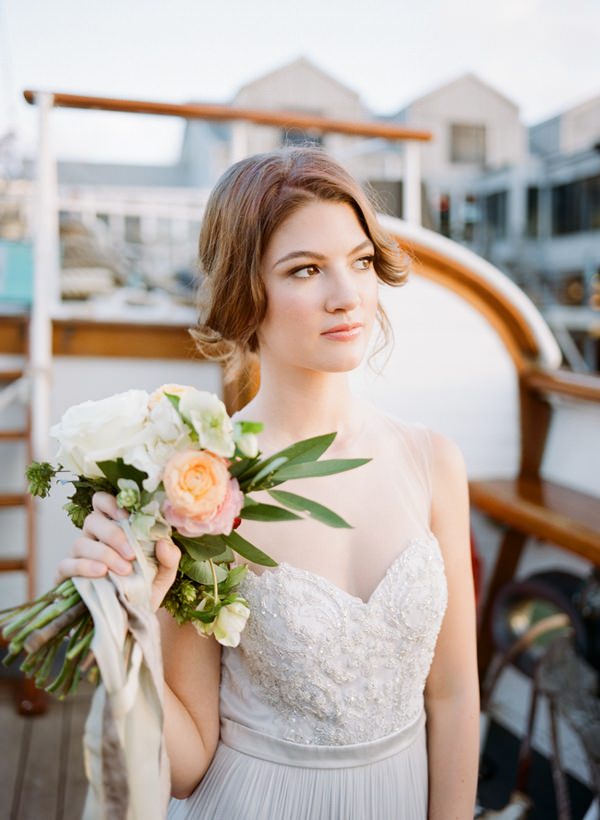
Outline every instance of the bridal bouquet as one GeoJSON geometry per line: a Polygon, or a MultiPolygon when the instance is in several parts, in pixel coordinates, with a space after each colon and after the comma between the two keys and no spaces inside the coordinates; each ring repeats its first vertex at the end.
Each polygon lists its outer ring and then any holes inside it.
{"type": "Polygon", "coordinates": [[[370,459],[318,460],[336,437],[334,433],[303,440],[262,459],[257,438],[263,424],[249,421],[232,422],[218,396],[190,387],[168,384],[150,394],[137,389],[69,408],[51,433],[58,441],[57,465],[33,462],[26,470],[31,494],[46,498],[54,481],[73,484],[73,491],[65,508],[73,523],[79,528],[92,510],[92,496],[99,491],[112,493],[129,515],[121,524],[136,557],[129,576],[109,572],[100,578],[68,578],[34,601],[0,612],[1,633],[10,643],[5,665],[25,654],[21,669],[41,686],[63,698],[75,690],[83,674],[97,683],[84,737],[84,761],[90,786],[83,818],[151,818],[164,816],[169,795],[168,766],[163,739],[163,679],[158,622],[150,604],[152,581],[156,571],[154,543],[168,537],[182,550],[176,578],[162,604],[179,623],[191,622],[202,635],[212,635],[223,645],[236,646],[251,610],[237,589],[248,568],[235,555],[260,565],[276,566],[275,561],[235,531],[243,519],[278,521],[301,519],[304,514],[336,528],[351,526],[331,510],[299,495],[274,488],[290,479],[332,474],[358,467],[370,459]],[[276,504],[259,503],[250,493],[266,489],[276,504]],[[57,660],[61,668],[49,683],[57,660]],[[68,471],[72,478],[59,478],[68,471]]]}
{"type": "MultiPolygon", "coordinates": [[[[162,605],[181,623],[191,621],[201,634],[214,636],[223,645],[236,646],[249,613],[247,602],[236,591],[247,569],[246,565],[231,566],[236,554],[256,564],[275,566],[275,561],[235,531],[243,519],[274,521],[301,519],[300,511],[333,527],[351,526],[331,510],[296,494],[272,489],[288,479],[330,474],[357,467],[369,459],[317,460],[335,439],[335,433],[301,441],[265,459],[261,459],[256,434],[262,430],[262,423],[246,421],[232,423],[217,395],[178,385],[164,385],[149,396],[145,391],[132,390],[101,400],[71,407],[50,433],[59,441],[58,466],[34,462],[26,469],[31,494],[46,498],[53,479],[67,470],[77,477],[68,480],[75,489],[64,509],[78,528],[92,510],[92,495],[99,490],[114,494],[120,507],[131,513],[122,525],[143,559],[140,568],[150,579],[157,566],[152,555],[155,541],[170,536],[182,551],[177,576],[162,605]],[[265,489],[278,504],[257,503],[249,493],[265,489]]],[[[3,636],[11,640],[5,664],[13,662],[23,651],[27,656],[21,668],[41,685],[62,697],[75,690],[83,671],[96,678],[97,667],[93,660],[94,625],[90,612],[84,608],[74,579],[67,579],[33,602],[2,612],[3,636]],[[47,685],[54,659],[66,636],[69,640],[61,672],[47,685]]]]}

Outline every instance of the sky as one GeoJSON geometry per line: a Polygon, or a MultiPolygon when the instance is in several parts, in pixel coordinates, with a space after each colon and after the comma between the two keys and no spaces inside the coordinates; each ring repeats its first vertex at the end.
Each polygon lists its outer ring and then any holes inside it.
{"type": "MultiPolygon", "coordinates": [[[[414,99],[470,70],[518,105],[524,124],[538,122],[600,93],[600,0],[367,0],[211,0],[0,0],[0,136],[14,130],[21,154],[31,155],[36,141],[36,113],[22,98],[24,88],[178,102],[191,100],[228,103],[240,86],[302,55],[358,93],[366,106],[376,114],[392,114],[414,99]]],[[[178,119],[61,110],[52,115],[55,150],[60,157],[93,161],[174,162],[180,147],[183,125],[178,119]]]]}

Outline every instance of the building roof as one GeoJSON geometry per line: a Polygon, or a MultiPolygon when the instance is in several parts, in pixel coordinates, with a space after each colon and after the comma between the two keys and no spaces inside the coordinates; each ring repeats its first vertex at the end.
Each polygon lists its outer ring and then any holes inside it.
{"type": "Polygon", "coordinates": [[[238,90],[237,94],[252,88],[265,82],[281,74],[286,73],[300,67],[308,70],[329,82],[336,85],[345,93],[353,96],[358,100],[360,95],[350,86],[346,85],[318,66],[311,60],[303,56],[299,57],[279,67],[268,72],[241,86],[238,90]]]}
{"type": "Polygon", "coordinates": [[[395,119],[405,114],[410,107],[416,103],[438,96],[446,94],[450,88],[462,84],[466,82],[470,82],[478,85],[488,93],[494,95],[499,99],[517,111],[519,110],[519,106],[512,100],[503,94],[490,84],[486,82],[474,73],[469,71],[450,81],[449,81],[414,99],[398,111],[394,118],[395,119]]]}

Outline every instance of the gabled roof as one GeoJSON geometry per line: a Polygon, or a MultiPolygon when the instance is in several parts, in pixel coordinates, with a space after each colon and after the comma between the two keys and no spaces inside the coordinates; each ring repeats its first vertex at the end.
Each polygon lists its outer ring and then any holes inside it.
{"type": "Polygon", "coordinates": [[[344,93],[351,95],[358,100],[360,95],[352,88],[344,84],[318,66],[311,60],[303,56],[299,57],[275,69],[274,69],[239,87],[237,94],[262,83],[278,75],[286,73],[298,67],[303,67],[319,77],[330,83],[337,85],[344,93]]]}
{"type": "Polygon", "coordinates": [[[484,81],[474,73],[469,71],[442,85],[414,99],[409,103],[401,108],[399,112],[404,111],[412,105],[418,102],[441,95],[446,94],[449,89],[455,86],[462,84],[466,81],[479,85],[484,90],[488,93],[494,95],[505,103],[509,105],[517,111],[519,110],[519,106],[512,100],[488,83],[484,81]]]}

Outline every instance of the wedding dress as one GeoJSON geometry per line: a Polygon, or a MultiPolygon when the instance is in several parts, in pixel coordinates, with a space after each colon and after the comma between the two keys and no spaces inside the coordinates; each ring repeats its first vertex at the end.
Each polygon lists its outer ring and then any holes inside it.
{"type": "MultiPolygon", "coordinates": [[[[252,611],[238,646],[222,648],[220,699],[221,735],[213,760],[196,790],[185,800],[170,799],[168,818],[180,820],[427,820],[428,771],[423,691],[447,602],[446,578],[439,543],[429,527],[431,492],[431,434],[423,424],[399,420],[370,406],[369,420],[344,456],[373,458],[369,464],[332,477],[289,481],[285,488],[327,504],[355,527],[356,539],[348,548],[348,530],[331,529],[316,521],[270,524],[260,528],[261,541],[252,539],[254,522],[244,522],[246,536],[279,561],[278,565],[247,573],[240,588],[252,611]],[[358,579],[354,589],[366,589],[364,597],[343,589],[334,579],[348,576],[358,579]]],[[[198,691],[201,698],[203,671],[198,669],[198,691]]]]}

